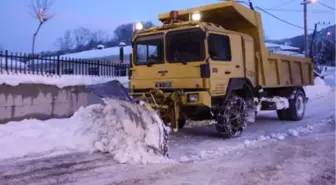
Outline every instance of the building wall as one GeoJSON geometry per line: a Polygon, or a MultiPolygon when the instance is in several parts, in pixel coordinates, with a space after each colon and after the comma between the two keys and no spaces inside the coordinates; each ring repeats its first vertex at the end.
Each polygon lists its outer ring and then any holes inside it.
{"type": "Polygon", "coordinates": [[[66,118],[72,116],[74,112],[78,110],[81,106],[85,106],[97,103],[102,103],[101,99],[91,93],[83,86],[66,87],[62,89],[52,85],[34,84],[21,84],[17,86],[0,85],[0,123],[5,123],[11,121],[19,121],[25,119],[34,118],[43,120],[53,118],[66,118]]]}

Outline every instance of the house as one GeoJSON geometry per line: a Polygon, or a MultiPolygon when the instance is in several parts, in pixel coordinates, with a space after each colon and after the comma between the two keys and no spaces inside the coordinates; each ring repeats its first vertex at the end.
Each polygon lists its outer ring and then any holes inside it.
{"type": "Polygon", "coordinates": [[[290,46],[287,44],[283,45],[271,43],[264,43],[266,44],[266,48],[268,48],[268,50],[272,53],[276,53],[282,51],[295,52],[299,53],[300,52],[300,48],[295,47],[291,46],[290,46]]]}
{"type": "MultiPolygon", "coordinates": [[[[95,60],[103,60],[108,61],[112,63],[120,63],[119,55],[120,49],[119,47],[115,47],[105,48],[100,45],[98,45],[97,49],[96,49],[85,51],[75,53],[71,53],[63,55],[62,55],[59,57],[66,58],[84,59],[95,60]]],[[[129,56],[132,50],[132,47],[130,46],[125,46],[124,49],[124,59],[123,63],[126,64],[130,64],[130,58],[129,56]]]]}
{"type": "Polygon", "coordinates": [[[54,74],[71,74],[88,75],[111,76],[128,76],[128,67],[130,63],[130,54],[132,49],[131,46],[124,46],[124,58],[123,63],[120,62],[120,58],[119,54],[120,50],[120,47],[115,47],[105,48],[101,45],[98,45],[97,48],[91,50],[74,53],[65,54],[60,56],[46,57],[39,59],[31,60],[26,63],[30,69],[41,71],[54,74]]]}

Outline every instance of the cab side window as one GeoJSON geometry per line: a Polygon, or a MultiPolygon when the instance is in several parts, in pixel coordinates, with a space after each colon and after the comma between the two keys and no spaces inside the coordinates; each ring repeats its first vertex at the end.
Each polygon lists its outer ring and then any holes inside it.
{"type": "Polygon", "coordinates": [[[209,34],[208,40],[209,52],[210,58],[215,61],[230,61],[232,60],[230,44],[230,39],[228,36],[224,35],[213,34],[209,34]]]}

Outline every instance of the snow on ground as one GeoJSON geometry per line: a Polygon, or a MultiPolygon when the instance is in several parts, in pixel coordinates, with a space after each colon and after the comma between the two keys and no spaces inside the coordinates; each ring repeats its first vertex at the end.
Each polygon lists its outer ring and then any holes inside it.
{"type": "Polygon", "coordinates": [[[275,132],[264,135],[260,135],[255,139],[249,139],[241,140],[233,145],[229,145],[220,147],[210,150],[202,150],[201,152],[193,154],[188,156],[183,154],[180,158],[180,162],[184,162],[197,161],[211,158],[218,157],[229,154],[229,153],[249,147],[257,145],[262,145],[267,144],[281,140],[291,137],[298,137],[303,136],[318,130],[320,127],[324,127],[328,124],[334,124],[334,118],[327,118],[329,119],[324,119],[318,122],[307,124],[300,126],[291,128],[282,132],[275,132]]]}
{"type": "Polygon", "coordinates": [[[13,86],[16,86],[20,84],[25,84],[29,83],[34,84],[43,84],[54,85],[60,88],[62,88],[68,86],[85,85],[89,85],[103,83],[113,80],[119,80],[123,85],[128,86],[128,77],[118,77],[100,76],[96,76],[74,75],[64,75],[60,76],[54,75],[50,76],[46,75],[21,74],[14,74],[16,73],[11,74],[3,73],[5,74],[0,74],[0,84],[5,84],[13,86]]]}
{"type": "Polygon", "coordinates": [[[76,152],[96,152],[111,153],[116,161],[120,163],[149,163],[169,162],[163,152],[167,150],[165,147],[165,128],[163,123],[156,113],[147,111],[144,107],[117,100],[106,100],[106,105],[102,105],[98,104],[79,109],[70,119],[55,119],[46,121],[28,120],[17,122],[12,122],[0,126],[0,146],[4,147],[0,153],[0,158],[4,159],[16,157],[33,156],[40,154],[47,154],[57,152],[58,154],[76,152]]]}
{"type": "MultiPolygon", "coordinates": [[[[146,153],[143,146],[152,141],[158,141],[159,136],[154,134],[159,132],[148,131],[153,138],[148,141],[144,140],[136,140],[145,135],[145,130],[135,130],[136,123],[140,123],[144,122],[148,124],[152,122],[151,118],[145,115],[141,117],[144,121],[136,121],[141,119],[133,116],[133,114],[125,113],[127,110],[117,103],[110,103],[111,106],[104,107],[99,105],[93,105],[85,109],[80,109],[71,119],[54,119],[45,121],[31,120],[27,120],[19,122],[10,122],[4,125],[0,125],[0,148],[2,148],[0,155],[0,159],[8,160],[19,159],[28,160],[34,158],[39,158],[48,155],[57,155],[69,153],[101,151],[113,154],[113,158],[118,162],[139,163],[147,163],[152,153],[146,153]],[[98,112],[103,112],[103,114],[98,114],[98,112]],[[129,139],[127,136],[132,135],[129,139]],[[124,132],[120,129],[123,128],[124,132]]],[[[266,115],[260,113],[257,123],[248,126],[241,137],[224,141],[217,136],[214,128],[209,127],[189,128],[183,129],[179,132],[169,136],[168,140],[170,149],[168,152],[173,161],[180,161],[182,162],[203,160],[210,157],[219,156],[260,143],[271,141],[281,140],[306,134],[326,124],[330,120],[320,121],[320,120],[334,114],[335,108],[333,103],[334,93],[330,92],[323,98],[308,103],[306,115],[305,119],[299,122],[291,123],[293,122],[285,123],[276,119],[276,115],[267,113],[266,115]],[[325,105],[331,102],[330,106],[325,105]]],[[[149,161],[152,162],[168,162],[158,154],[157,161],[149,161]]],[[[159,143],[152,143],[158,149],[159,143]]],[[[159,120],[155,115],[153,120],[159,120]]]]}
{"type": "MultiPolygon", "coordinates": [[[[102,185],[112,184],[125,185],[135,184],[140,185],[156,184],[165,185],[175,184],[178,185],[203,185],[207,184],[216,185],[230,184],[241,185],[314,185],[335,185],[335,123],[326,125],[320,132],[310,134],[300,137],[293,137],[283,140],[278,140],[261,144],[250,145],[244,149],[233,151],[225,155],[210,159],[192,162],[167,164],[143,165],[116,164],[111,158],[109,154],[105,155],[100,154],[76,153],[24,161],[2,161],[0,164],[0,184],[13,185],[69,184],[102,185]]],[[[223,141],[217,140],[221,145],[225,145],[229,140],[223,141]]]]}
{"type": "MultiPolygon", "coordinates": [[[[134,127],[139,121],[148,124],[154,121],[159,122],[157,117],[151,115],[151,120],[148,116],[137,117],[136,114],[129,114],[129,110],[116,103],[112,103],[111,106],[94,105],[85,109],[81,109],[70,119],[55,119],[44,121],[40,121],[32,119],[19,122],[10,122],[4,125],[0,125],[0,147],[2,150],[0,153],[0,159],[42,156],[50,154],[58,154],[82,151],[95,151],[108,152],[113,154],[115,160],[119,162],[139,163],[147,163],[150,157],[154,153],[148,152],[146,147],[149,141],[157,141],[158,136],[154,134],[146,135],[148,130],[144,129],[134,134],[129,134],[134,132],[134,127]],[[145,135],[153,137],[153,140],[137,139],[145,135]],[[126,139],[126,135],[132,135],[134,138],[126,139]],[[124,144],[116,144],[117,140],[124,144]],[[101,111],[104,114],[96,114],[101,111]],[[121,128],[126,129],[122,133],[121,128]]],[[[221,147],[222,143],[217,137],[210,140],[208,136],[203,137],[183,135],[183,139],[179,139],[179,135],[188,130],[181,129],[181,132],[172,136],[170,143],[172,149],[169,155],[174,159],[182,161],[192,161],[206,158],[214,153],[221,154],[227,151],[243,148],[254,143],[266,140],[279,140],[299,135],[316,128],[311,124],[318,122],[321,117],[334,112],[334,106],[330,108],[324,104],[331,102],[333,106],[335,101],[331,101],[334,96],[334,92],[320,79],[315,79],[315,87],[305,87],[309,98],[318,100],[311,104],[309,101],[305,120],[291,126],[291,123],[283,126],[279,120],[268,121],[276,126],[264,125],[262,120],[257,120],[256,126],[249,126],[247,131],[244,132],[243,136],[237,139],[232,139],[228,141],[225,147],[221,147]],[[315,98],[324,96],[329,95],[321,100],[315,98]],[[273,131],[278,129],[278,133],[273,131]],[[188,142],[190,137],[192,142],[188,142]]],[[[66,86],[66,76],[62,76],[55,80],[54,84],[66,86]],[[60,83],[62,78],[65,83],[60,83]]],[[[199,132],[203,134],[216,134],[215,129],[200,128],[199,132]]],[[[159,154],[156,162],[161,162],[165,161],[159,154]]],[[[25,83],[34,82],[33,79],[27,78],[25,83]]],[[[80,77],[82,83],[88,83],[84,78],[80,77]]],[[[157,149],[160,144],[156,143],[152,143],[157,149]]],[[[17,81],[13,81],[12,85],[16,85],[17,81]]],[[[38,76],[40,81],[42,76],[38,76]]],[[[70,79],[75,76],[69,76],[70,79]]],[[[126,83],[128,79],[124,79],[126,83]]]]}
{"type": "Polygon", "coordinates": [[[324,79],[327,85],[331,86],[335,86],[336,85],[335,76],[336,78],[335,67],[331,67],[329,66],[328,65],[327,70],[325,74],[324,79]]]}
{"type": "Polygon", "coordinates": [[[306,91],[306,96],[310,99],[312,99],[317,98],[322,96],[328,92],[329,92],[333,89],[328,85],[327,85],[325,81],[322,79],[318,77],[316,77],[314,81],[314,85],[310,86],[308,86],[304,87],[305,93],[306,91]]]}
{"type": "Polygon", "coordinates": [[[14,157],[23,157],[27,155],[36,154],[42,154],[56,152],[61,153],[66,151],[65,143],[72,140],[71,134],[67,134],[68,132],[69,124],[68,119],[52,119],[45,121],[41,121],[34,119],[31,119],[18,122],[9,122],[5,125],[0,125],[0,146],[3,147],[0,153],[0,158],[4,159],[14,157]]]}

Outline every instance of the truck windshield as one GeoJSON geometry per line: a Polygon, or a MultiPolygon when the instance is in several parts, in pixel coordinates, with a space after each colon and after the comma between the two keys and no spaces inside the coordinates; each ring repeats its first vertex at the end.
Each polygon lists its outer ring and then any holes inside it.
{"type": "Polygon", "coordinates": [[[154,34],[156,35],[145,36],[141,36],[136,39],[135,44],[135,57],[136,55],[135,65],[145,65],[150,66],[154,64],[162,63],[164,62],[163,51],[163,34],[154,34]]]}
{"type": "Polygon", "coordinates": [[[169,32],[166,35],[167,57],[168,62],[180,62],[184,63],[194,61],[201,61],[205,59],[205,46],[204,42],[205,36],[205,32],[198,28],[193,28],[195,29],[191,29],[179,31],[175,31],[169,32]]]}

